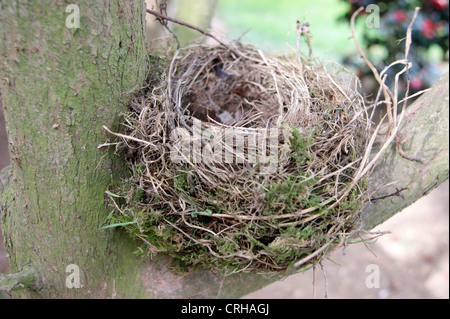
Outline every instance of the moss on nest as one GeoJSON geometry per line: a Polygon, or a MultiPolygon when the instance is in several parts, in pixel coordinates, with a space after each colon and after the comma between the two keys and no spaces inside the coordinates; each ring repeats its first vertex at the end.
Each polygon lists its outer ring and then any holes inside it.
{"type": "Polygon", "coordinates": [[[115,213],[111,215],[111,223],[125,226],[130,233],[146,243],[145,253],[164,252],[185,265],[205,266],[216,271],[282,271],[294,267],[303,268],[320,260],[331,246],[344,242],[359,226],[359,214],[366,191],[365,175],[361,174],[367,162],[365,158],[370,126],[363,99],[357,91],[355,78],[335,64],[330,72],[322,63],[312,61],[300,63],[296,57],[270,57],[249,46],[239,45],[232,51],[222,47],[194,45],[179,50],[164,60],[152,58],[151,73],[147,85],[130,103],[130,112],[125,115],[124,132],[113,134],[122,138],[117,147],[128,163],[132,175],[120,189],[111,190],[115,213]]]}

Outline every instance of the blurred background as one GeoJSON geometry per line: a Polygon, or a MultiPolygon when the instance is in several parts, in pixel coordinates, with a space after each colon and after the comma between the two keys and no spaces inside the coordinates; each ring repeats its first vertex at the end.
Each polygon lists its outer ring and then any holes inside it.
{"type": "MultiPolygon", "coordinates": [[[[403,54],[405,45],[397,40],[403,39],[416,5],[422,8],[414,24],[413,41],[409,58],[414,63],[411,72],[411,91],[415,92],[430,87],[443,73],[448,72],[449,48],[449,0],[393,1],[335,0],[279,0],[275,1],[263,0],[146,0],[148,8],[200,27],[227,41],[239,41],[252,44],[270,54],[284,54],[295,53],[297,37],[295,31],[296,21],[309,22],[313,39],[314,55],[321,60],[338,62],[355,72],[362,81],[362,90],[369,98],[375,94],[377,89],[371,75],[356,51],[351,35],[349,18],[358,7],[376,3],[379,10],[379,27],[368,29],[366,21],[372,12],[363,12],[356,22],[357,37],[371,62],[380,70],[403,54]]],[[[449,187],[448,180],[431,193],[375,229],[392,232],[367,247],[362,244],[352,245],[331,255],[332,261],[325,261],[323,269],[310,270],[287,278],[251,294],[246,298],[324,298],[327,293],[327,298],[449,298],[449,187]],[[365,283],[370,273],[366,271],[368,265],[377,265],[380,276],[380,288],[368,288],[365,283]]],[[[151,15],[147,14],[147,36],[150,54],[174,32],[182,45],[192,41],[204,41],[196,31],[168,23],[169,32],[151,15]]],[[[0,169],[9,163],[3,114],[0,110],[0,169]]],[[[0,273],[8,271],[6,254],[0,241],[0,273]]],[[[308,52],[306,42],[301,43],[302,52],[308,52]]]]}

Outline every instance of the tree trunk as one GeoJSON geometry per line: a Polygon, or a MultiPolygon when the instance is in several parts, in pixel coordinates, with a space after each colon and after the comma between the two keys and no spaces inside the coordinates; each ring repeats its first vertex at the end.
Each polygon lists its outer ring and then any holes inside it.
{"type": "MultiPolygon", "coordinates": [[[[0,79],[9,139],[12,177],[9,184],[0,183],[2,196],[2,224],[12,275],[0,287],[16,287],[22,284],[30,288],[13,296],[40,297],[145,298],[240,297],[274,281],[255,274],[237,274],[226,277],[207,271],[177,274],[170,270],[170,258],[159,255],[152,259],[143,259],[133,254],[139,244],[118,229],[99,230],[109,214],[104,198],[104,191],[126,177],[126,167],[110,152],[102,152],[96,147],[106,140],[101,129],[102,124],[116,129],[120,121],[119,116],[130,96],[144,81],[146,74],[146,58],[144,32],[144,8],[142,0],[87,1],[79,3],[80,23],[79,28],[67,28],[66,23],[66,4],[43,1],[8,1],[0,2],[0,79]],[[74,281],[65,281],[76,271],[69,265],[76,265],[81,273],[81,288],[74,281]]],[[[432,125],[421,124],[418,129],[413,123],[414,118],[431,117],[438,112],[448,120],[448,91],[439,86],[441,95],[428,94],[421,100],[428,105],[409,116],[404,123],[409,143],[416,143],[415,137],[422,131],[429,142],[447,140],[440,153],[413,154],[426,157],[424,166],[410,166],[423,176],[431,172],[430,165],[439,170],[437,183],[448,175],[448,125],[436,131],[432,125]],[[428,160],[438,158],[443,164],[438,167],[428,160]]],[[[395,150],[389,150],[380,164],[378,174],[398,171],[389,165],[406,165],[395,155],[395,150]]],[[[369,213],[366,224],[372,227],[385,217],[370,219],[369,213]]],[[[432,186],[428,180],[423,184],[416,187],[427,192],[432,186]]],[[[401,205],[395,205],[390,213],[397,211],[401,205]]],[[[422,196],[419,191],[410,196],[422,196]]],[[[443,81],[448,85],[448,75],[443,81]]]]}
{"type": "Polygon", "coordinates": [[[122,275],[116,267],[121,256],[114,256],[113,252],[123,244],[117,234],[97,230],[106,217],[103,194],[107,187],[125,175],[124,166],[112,156],[98,151],[97,144],[105,139],[100,127],[104,124],[117,126],[119,113],[123,110],[129,94],[138,89],[144,78],[146,70],[145,57],[146,53],[143,32],[144,8],[141,1],[87,1],[79,4],[80,28],[67,28],[66,23],[74,22],[69,15],[77,10],[66,12],[67,4],[63,2],[35,1],[3,1],[1,5],[0,41],[2,90],[13,175],[12,185],[7,198],[9,207],[3,215],[4,236],[12,272],[18,271],[31,262],[41,273],[46,289],[41,295],[50,297],[63,296],[103,296],[110,289],[104,285],[108,274],[113,271],[122,275]],[[67,290],[65,286],[66,268],[70,264],[77,264],[84,273],[85,290],[67,290]]]}

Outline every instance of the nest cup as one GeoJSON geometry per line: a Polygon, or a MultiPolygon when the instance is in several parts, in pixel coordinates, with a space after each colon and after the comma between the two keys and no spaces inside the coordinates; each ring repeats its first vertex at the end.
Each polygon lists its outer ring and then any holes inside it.
{"type": "Polygon", "coordinates": [[[112,133],[122,138],[117,148],[126,159],[133,175],[111,196],[116,212],[111,222],[121,225],[145,244],[139,249],[144,253],[162,252],[169,255],[182,265],[195,265],[229,273],[243,271],[275,272],[296,269],[303,269],[320,261],[331,247],[344,243],[359,229],[359,213],[367,190],[361,162],[366,150],[370,127],[363,99],[357,90],[357,79],[335,63],[328,68],[320,62],[301,60],[297,57],[271,57],[252,47],[239,44],[233,49],[203,45],[192,45],[176,51],[168,57],[150,57],[151,66],[147,85],[129,103],[130,112],[125,115],[125,133],[112,133]]]}

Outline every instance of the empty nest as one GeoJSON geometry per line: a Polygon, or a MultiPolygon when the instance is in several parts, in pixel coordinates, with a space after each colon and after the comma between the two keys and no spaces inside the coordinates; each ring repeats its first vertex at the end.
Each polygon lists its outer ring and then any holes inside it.
{"type": "Polygon", "coordinates": [[[327,66],[315,61],[301,61],[296,57],[270,57],[252,47],[239,44],[232,50],[218,46],[194,45],[177,50],[168,58],[150,57],[150,73],[145,87],[131,101],[122,132],[107,131],[121,138],[115,147],[126,160],[132,173],[120,188],[108,192],[115,208],[110,223],[123,226],[146,244],[140,248],[143,253],[161,252],[170,255],[182,265],[196,265],[219,271],[276,271],[305,269],[318,262],[332,247],[346,242],[359,228],[359,213],[366,193],[367,151],[370,124],[364,100],[357,90],[357,79],[338,65],[327,66]]]}

